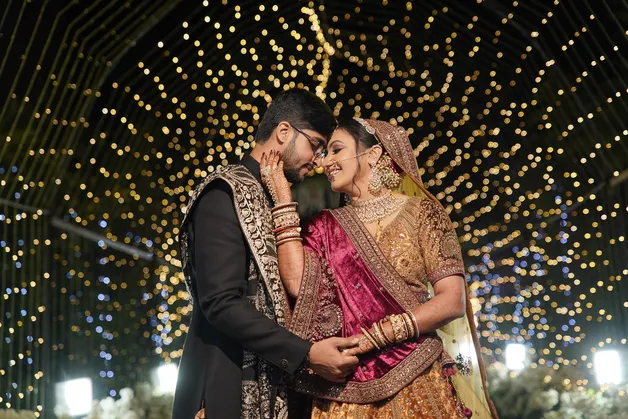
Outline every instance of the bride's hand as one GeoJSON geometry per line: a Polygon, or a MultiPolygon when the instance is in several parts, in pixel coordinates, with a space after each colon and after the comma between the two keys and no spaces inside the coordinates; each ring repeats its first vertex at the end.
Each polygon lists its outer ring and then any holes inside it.
{"type": "Polygon", "coordinates": [[[290,185],[285,176],[284,171],[284,164],[281,158],[281,153],[275,150],[271,150],[269,153],[263,153],[261,158],[260,167],[262,181],[273,199],[275,205],[293,202],[292,201],[292,194],[290,189],[290,185]]]}
{"type": "Polygon", "coordinates": [[[359,342],[357,346],[351,348],[345,349],[345,353],[351,356],[356,356],[364,354],[370,352],[375,349],[375,348],[368,338],[362,334],[357,335],[353,336],[359,338],[359,342]]]}

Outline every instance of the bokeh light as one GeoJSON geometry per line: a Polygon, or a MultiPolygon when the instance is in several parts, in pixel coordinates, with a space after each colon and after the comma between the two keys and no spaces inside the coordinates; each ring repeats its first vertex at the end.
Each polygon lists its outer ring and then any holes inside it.
{"type": "Polygon", "coordinates": [[[4,12],[8,17],[25,13],[38,19],[10,20],[17,42],[5,36],[0,41],[10,59],[0,65],[0,216],[2,267],[0,298],[0,406],[43,410],[51,401],[46,385],[67,376],[91,375],[96,395],[104,395],[147,377],[157,364],[175,362],[181,355],[191,308],[181,275],[176,238],[191,190],[206,176],[254,147],[253,133],[269,101],[284,88],[306,87],[323,97],[338,116],[374,117],[403,125],[410,134],[426,185],[446,206],[460,234],[484,355],[501,359],[506,343],[525,343],[532,365],[593,367],[593,354],[602,347],[625,348],[627,255],[628,161],[626,110],[626,21],[610,12],[609,2],[524,1],[496,2],[427,1],[264,2],[210,1],[131,3],[116,0],[87,5],[15,3],[4,12]]]}

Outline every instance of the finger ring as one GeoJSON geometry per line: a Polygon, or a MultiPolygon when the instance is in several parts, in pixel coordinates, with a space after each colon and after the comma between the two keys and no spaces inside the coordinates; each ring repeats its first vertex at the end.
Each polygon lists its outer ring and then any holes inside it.
{"type": "Polygon", "coordinates": [[[266,176],[270,175],[271,169],[271,167],[269,166],[265,167],[264,167],[261,172],[263,176],[264,175],[266,176]]]}

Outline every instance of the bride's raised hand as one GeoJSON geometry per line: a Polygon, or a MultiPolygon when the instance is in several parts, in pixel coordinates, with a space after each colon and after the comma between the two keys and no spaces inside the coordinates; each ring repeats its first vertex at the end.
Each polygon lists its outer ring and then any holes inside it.
{"type": "Polygon", "coordinates": [[[290,189],[290,185],[285,176],[284,171],[284,164],[280,151],[272,150],[268,153],[263,153],[260,162],[260,169],[263,183],[273,199],[275,205],[292,202],[292,194],[290,189]]]}

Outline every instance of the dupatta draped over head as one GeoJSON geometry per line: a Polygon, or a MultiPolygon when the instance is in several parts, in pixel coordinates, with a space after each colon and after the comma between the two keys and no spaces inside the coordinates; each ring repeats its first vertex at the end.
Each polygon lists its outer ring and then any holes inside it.
{"type": "MultiPolygon", "coordinates": [[[[335,210],[324,210],[313,219],[304,235],[305,259],[303,281],[290,325],[291,330],[302,338],[315,341],[334,336],[350,336],[361,333],[360,327],[368,328],[386,315],[403,313],[429,301],[431,289],[411,287],[386,258],[375,240],[357,217],[349,205],[335,210]]],[[[362,355],[356,372],[347,383],[333,383],[305,371],[296,376],[295,385],[298,391],[317,397],[349,403],[367,404],[384,400],[394,395],[439,361],[446,367],[457,366],[458,373],[451,377],[457,396],[464,406],[472,411],[474,418],[498,418],[486,391],[484,366],[481,359],[474,318],[467,291],[465,316],[448,324],[436,332],[423,334],[418,338],[381,350],[362,355]]],[[[410,196],[424,197],[427,211],[433,210],[445,235],[432,235],[436,243],[416,243],[425,254],[433,254],[429,247],[440,246],[445,257],[435,261],[426,258],[427,282],[432,283],[451,275],[465,275],[457,239],[450,221],[442,207],[423,185],[410,141],[404,129],[382,121],[372,120],[358,120],[368,132],[374,135],[402,173],[402,182],[397,192],[410,196]]]]}

